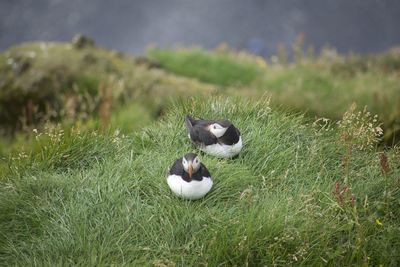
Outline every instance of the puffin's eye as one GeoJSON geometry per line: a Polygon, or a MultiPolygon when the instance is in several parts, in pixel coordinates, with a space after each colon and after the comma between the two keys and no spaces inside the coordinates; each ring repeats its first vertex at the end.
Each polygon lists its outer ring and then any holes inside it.
{"type": "Polygon", "coordinates": [[[215,126],[214,124],[213,129],[216,129],[216,125],[215,126]]]}

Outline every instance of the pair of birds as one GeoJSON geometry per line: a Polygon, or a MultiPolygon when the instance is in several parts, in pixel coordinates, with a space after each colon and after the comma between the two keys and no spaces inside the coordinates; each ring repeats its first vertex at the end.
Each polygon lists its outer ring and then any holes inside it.
{"type": "MultiPolygon", "coordinates": [[[[188,115],[184,118],[190,140],[201,150],[207,154],[223,158],[232,158],[239,154],[242,148],[242,141],[240,132],[229,120],[211,120],[195,119],[188,115]]],[[[212,178],[207,168],[201,162],[198,156],[193,153],[188,153],[174,162],[167,175],[167,182],[173,193],[180,197],[193,200],[201,198],[205,196],[210,191],[213,184],[212,178]]]]}

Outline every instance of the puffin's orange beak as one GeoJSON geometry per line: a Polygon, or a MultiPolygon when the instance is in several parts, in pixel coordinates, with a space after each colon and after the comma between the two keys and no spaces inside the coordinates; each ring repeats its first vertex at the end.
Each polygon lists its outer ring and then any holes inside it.
{"type": "Polygon", "coordinates": [[[192,178],[192,170],[193,172],[192,162],[188,161],[190,162],[187,164],[189,164],[188,169],[189,177],[192,178]]]}

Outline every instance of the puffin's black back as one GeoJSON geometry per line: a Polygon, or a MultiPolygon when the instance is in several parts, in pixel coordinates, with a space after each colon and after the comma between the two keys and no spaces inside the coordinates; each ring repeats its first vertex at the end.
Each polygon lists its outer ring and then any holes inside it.
{"type": "Polygon", "coordinates": [[[190,137],[192,141],[199,145],[204,145],[206,146],[218,143],[222,144],[231,145],[235,144],[239,141],[240,135],[239,131],[230,121],[226,120],[196,120],[190,116],[188,114],[185,118],[186,126],[188,129],[190,137]],[[216,137],[208,130],[206,128],[213,123],[217,123],[224,127],[228,127],[227,131],[219,138],[216,137]]]}
{"type": "Polygon", "coordinates": [[[209,121],[201,120],[196,120],[191,117],[187,115],[185,118],[185,123],[187,128],[189,132],[190,138],[192,141],[198,145],[210,145],[215,144],[218,142],[217,138],[206,129],[207,126],[210,125],[209,121]]]}

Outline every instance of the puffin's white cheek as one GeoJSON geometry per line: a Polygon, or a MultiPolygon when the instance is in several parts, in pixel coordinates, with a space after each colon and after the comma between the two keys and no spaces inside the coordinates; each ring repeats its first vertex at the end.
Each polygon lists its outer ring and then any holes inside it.
{"type": "Polygon", "coordinates": [[[188,166],[187,162],[182,162],[183,167],[185,171],[188,171],[188,166]]]}
{"type": "Polygon", "coordinates": [[[195,172],[199,170],[200,166],[200,163],[198,162],[196,163],[194,163],[193,166],[193,171],[195,171],[195,172]]]}
{"type": "Polygon", "coordinates": [[[222,137],[225,133],[226,131],[226,129],[216,129],[214,135],[218,138],[222,137]]]}

